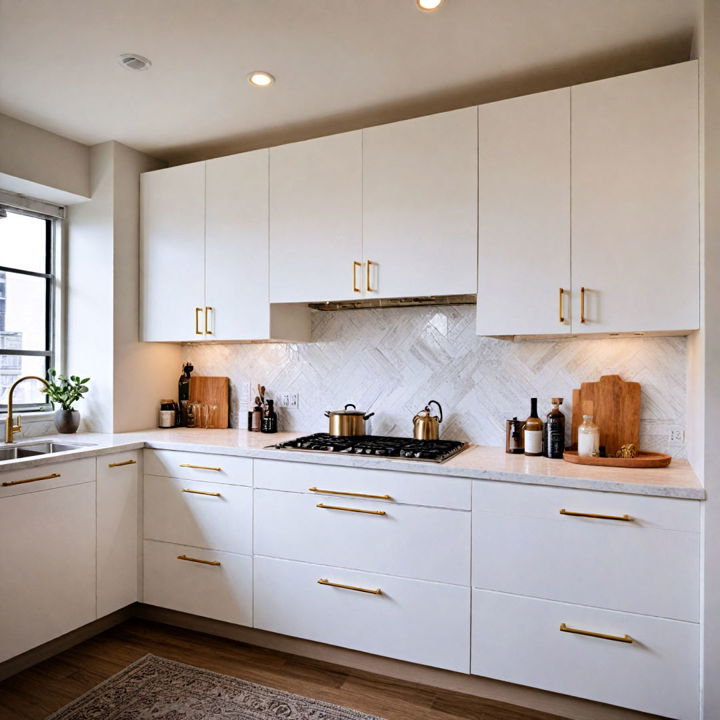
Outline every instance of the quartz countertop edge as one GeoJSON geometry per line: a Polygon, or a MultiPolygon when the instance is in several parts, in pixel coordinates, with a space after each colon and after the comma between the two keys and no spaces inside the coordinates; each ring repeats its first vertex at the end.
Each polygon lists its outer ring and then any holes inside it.
{"type": "Polygon", "coordinates": [[[291,433],[263,434],[231,429],[225,430],[203,430],[180,428],[167,430],[154,429],[118,434],[80,433],[71,437],[67,435],[24,439],[18,443],[44,442],[50,439],[84,447],[59,454],[10,460],[0,462],[0,472],[29,469],[55,463],[145,448],[231,455],[251,458],[371,469],[547,486],[693,500],[705,500],[705,491],[687,460],[676,459],[666,468],[632,469],[578,465],[545,458],[506,454],[503,448],[471,445],[463,452],[444,463],[438,463],[345,454],[280,450],[272,446],[310,433],[291,433]]]}

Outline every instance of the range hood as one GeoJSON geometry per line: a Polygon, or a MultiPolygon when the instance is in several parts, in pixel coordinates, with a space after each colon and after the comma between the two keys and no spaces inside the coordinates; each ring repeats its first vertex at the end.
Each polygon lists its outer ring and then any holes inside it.
{"type": "Polygon", "coordinates": [[[423,296],[398,298],[350,300],[346,301],[331,301],[319,303],[310,303],[309,308],[324,311],[347,310],[425,306],[458,305],[463,304],[476,304],[476,294],[462,294],[461,295],[423,296]]]}

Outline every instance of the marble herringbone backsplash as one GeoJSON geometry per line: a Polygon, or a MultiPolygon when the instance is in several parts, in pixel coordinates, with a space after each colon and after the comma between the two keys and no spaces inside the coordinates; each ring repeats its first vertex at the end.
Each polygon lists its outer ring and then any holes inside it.
{"type": "Polygon", "coordinates": [[[445,306],[324,312],[313,311],[313,342],[305,344],[268,344],[186,345],[187,357],[195,366],[195,374],[230,376],[232,397],[231,425],[244,427],[246,408],[238,403],[241,382],[264,383],[269,397],[282,392],[299,393],[299,409],[278,411],[281,429],[312,432],[327,431],[326,409],[341,409],[346,402],[354,402],[358,408],[377,413],[369,422],[372,434],[412,435],[412,416],[431,399],[438,399],[446,413],[441,436],[486,445],[504,445],[504,419],[529,415],[529,397],[538,396],[542,416],[550,409],[551,396],[564,396],[563,410],[570,419],[572,392],[583,381],[596,381],[602,374],[618,374],[624,379],[642,383],[642,449],[670,452],[673,456],[685,457],[685,447],[668,444],[670,427],[686,428],[686,341],[685,337],[537,340],[509,341],[475,336],[475,306],[445,306]]]}

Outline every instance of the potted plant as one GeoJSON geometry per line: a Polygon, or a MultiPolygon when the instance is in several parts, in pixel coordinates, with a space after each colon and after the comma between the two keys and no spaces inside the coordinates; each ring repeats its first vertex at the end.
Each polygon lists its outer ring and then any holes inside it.
{"type": "Polygon", "coordinates": [[[47,393],[54,405],[61,405],[55,411],[54,420],[58,433],[76,433],[80,423],[80,413],[74,409],[74,404],[88,392],[87,384],[91,378],[80,379],[76,374],[69,377],[59,374],[52,367],[48,372],[47,393]]]}

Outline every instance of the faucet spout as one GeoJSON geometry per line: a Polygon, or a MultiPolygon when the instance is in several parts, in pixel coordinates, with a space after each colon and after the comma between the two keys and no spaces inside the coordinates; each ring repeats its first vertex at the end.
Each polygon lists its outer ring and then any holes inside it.
{"type": "Polygon", "coordinates": [[[29,375],[21,377],[12,384],[8,392],[7,405],[7,415],[5,429],[5,442],[10,443],[14,442],[14,433],[22,428],[20,425],[14,425],[13,418],[13,396],[15,388],[22,382],[31,379],[39,381],[47,390],[49,387],[47,381],[41,377],[29,375]]]}

